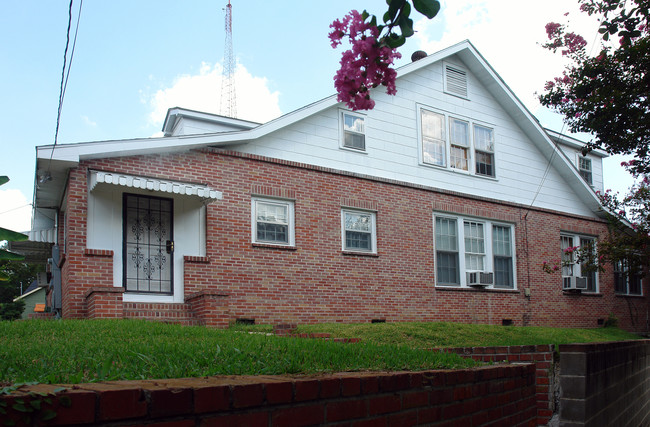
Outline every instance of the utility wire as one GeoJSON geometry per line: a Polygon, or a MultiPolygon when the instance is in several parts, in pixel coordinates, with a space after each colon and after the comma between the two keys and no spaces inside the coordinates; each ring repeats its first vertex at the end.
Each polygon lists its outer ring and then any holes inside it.
{"type": "Polygon", "coordinates": [[[80,1],[79,9],[76,26],[70,57],[70,62],[67,66],[67,73],[66,70],[67,55],[70,41],[70,32],[72,20],[72,8],[74,0],[70,0],[69,9],[69,17],[66,35],[66,43],[64,53],[62,73],[60,88],[60,94],[59,99],[55,133],[54,142],[48,165],[48,171],[46,175],[49,175],[50,167],[53,156],[54,150],[58,141],[58,136],[63,103],[71,68],[76,43],[80,20],[83,0],[80,1]]]}

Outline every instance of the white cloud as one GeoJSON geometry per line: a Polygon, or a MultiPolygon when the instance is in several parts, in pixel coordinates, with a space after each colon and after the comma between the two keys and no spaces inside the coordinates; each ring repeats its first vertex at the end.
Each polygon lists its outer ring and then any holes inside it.
{"type": "MultiPolygon", "coordinates": [[[[180,107],[209,113],[220,114],[222,68],[220,64],[211,65],[203,62],[198,74],[191,75],[187,74],[177,77],[171,87],[158,90],[148,101],[152,110],[149,117],[150,121],[153,125],[160,126],[163,122],[168,109],[174,107],[180,107]]],[[[243,65],[238,64],[235,71],[235,85],[238,118],[258,122],[265,122],[282,115],[279,105],[279,92],[272,92],[268,86],[268,80],[263,77],[252,76],[243,65]]]]}
{"type": "Polygon", "coordinates": [[[0,190],[0,227],[20,232],[24,232],[31,229],[31,206],[27,198],[20,190],[14,189],[9,189],[5,190],[0,190]]]}
{"type": "Polygon", "coordinates": [[[90,120],[88,116],[82,115],[81,117],[85,124],[92,127],[96,127],[97,125],[98,124],[94,121],[90,120]]]}

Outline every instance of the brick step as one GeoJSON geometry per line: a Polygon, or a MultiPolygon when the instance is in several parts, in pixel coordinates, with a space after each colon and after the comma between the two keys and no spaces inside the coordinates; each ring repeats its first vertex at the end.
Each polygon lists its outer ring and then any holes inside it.
{"type": "Polygon", "coordinates": [[[142,303],[124,302],[124,317],[129,318],[151,320],[161,321],[173,323],[178,323],[184,325],[198,325],[201,323],[194,317],[189,304],[180,303],[176,304],[142,303]]]}

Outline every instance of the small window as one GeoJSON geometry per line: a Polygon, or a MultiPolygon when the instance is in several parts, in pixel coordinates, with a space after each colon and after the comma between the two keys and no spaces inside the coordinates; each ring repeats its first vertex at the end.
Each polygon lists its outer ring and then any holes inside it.
{"type": "Polygon", "coordinates": [[[435,225],[436,261],[437,267],[436,271],[438,284],[443,284],[460,285],[459,262],[459,255],[457,231],[457,223],[456,219],[441,217],[436,217],[435,225]]]}
{"type": "Polygon", "coordinates": [[[476,159],[475,171],[477,175],[481,175],[493,177],[495,176],[494,169],[494,133],[493,129],[478,125],[474,125],[474,140],[476,159]]]}
{"type": "Polygon", "coordinates": [[[278,200],[254,198],[252,204],[252,241],[256,243],[294,246],[294,207],[293,202],[278,200]]]}
{"type": "Polygon", "coordinates": [[[458,119],[450,118],[450,167],[461,170],[468,171],[469,163],[469,157],[468,153],[469,149],[469,123],[458,119]]]}
{"type": "Polygon", "coordinates": [[[591,159],[584,157],[579,155],[578,160],[579,172],[582,177],[589,185],[593,185],[592,178],[592,164],[591,159]]]}
{"type": "Polygon", "coordinates": [[[342,112],[343,130],[343,136],[342,147],[361,151],[365,151],[366,147],[365,142],[365,130],[364,117],[357,114],[353,114],[348,112],[342,112]]]}
{"type": "Polygon", "coordinates": [[[376,236],[375,213],[371,212],[350,210],[343,209],[342,212],[342,234],[343,250],[348,251],[376,253],[376,236]]]}
{"type": "Polygon", "coordinates": [[[511,232],[510,227],[494,225],[492,234],[493,238],[494,273],[495,287],[509,288],[513,288],[514,284],[513,277],[513,253],[511,239],[511,232]]]}

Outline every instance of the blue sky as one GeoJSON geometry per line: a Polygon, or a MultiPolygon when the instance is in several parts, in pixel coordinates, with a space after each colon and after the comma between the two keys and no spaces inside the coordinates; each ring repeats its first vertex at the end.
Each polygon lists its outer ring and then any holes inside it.
{"type": "MultiPolygon", "coordinates": [[[[224,8],[228,0],[189,0],[184,2],[161,0],[126,0],[84,1],[75,52],[62,111],[58,142],[63,143],[158,136],[166,108],[177,106],[219,113],[220,76],[224,49],[224,8]]],[[[331,49],[327,36],[329,24],[353,8],[383,15],[385,0],[274,1],[262,0],[233,0],[233,46],[238,65],[237,74],[238,117],[263,122],[335,93],[332,78],[337,68],[340,52],[331,49]]],[[[0,82],[4,101],[0,105],[0,144],[4,153],[0,175],[8,175],[12,181],[0,188],[0,225],[19,230],[28,230],[35,163],[35,146],[53,144],[68,19],[68,0],[23,0],[5,4],[0,19],[0,35],[5,42],[0,46],[0,82]]],[[[533,92],[541,90],[545,81],[561,73],[562,61],[538,47],[545,40],[544,23],[568,20],[590,40],[596,35],[596,23],[577,13],[577,1],[549,0],[545,2],[455,0],[443,3],[442,13],[430,21],[416,19],[417,34],[400,50],[404,56],[398,65],[407,63],[412,52],[421,48],[430,53],[468,38],[544,125],[562,131],[561,120],[539,108],[533,92]]],[[[623,191],[632,183],[618,166],[620,159],[609,159],[606,164],[606,187],[623,191]]],[[[73,33],[78,15],[79,0],[73,3],[73,33]]]]}

